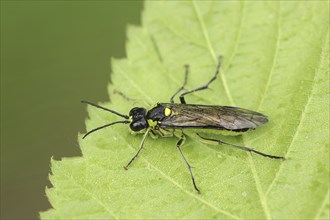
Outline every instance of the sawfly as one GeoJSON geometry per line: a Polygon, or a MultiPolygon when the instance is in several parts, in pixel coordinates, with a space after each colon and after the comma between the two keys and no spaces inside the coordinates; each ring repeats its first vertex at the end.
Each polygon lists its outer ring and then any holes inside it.
{"type": "Polygon", "coordinates": [[[116,121],[96,128],[86,133],[83,138],[98,130],[117,124],[129,124],[131,131],[138,133],[144,133],[141,143],[137,152],[127,164],[124,168],[127,169],[139,154],[143,147],[148,135],[155,137],[168,137],[175,136],[179,138],[176,146],[184,161],[188,168],[194,189],[200,193],[193,175],[192,168],[183,153],[181,147],[184,142],[186,135],[196,137],[202,142],[212,144],[225,145],[236,148],[270,158],[286,160],[284,157],[267,154],[248,147],[226,143],[220,140],[203,137],[203,133],[215,132],[224,135],[238,135],[262,125],[268,122],[268,117],[258,112],[236,107],[209,105],[187,104],[185,100],[186,95],[207,89],[212,82],[216,79],[220,71],[221,63],[221,57],[220,55],[214,76],[204,85],[194,89],[182,92],[185,88],[187,82],[189,66],[185,65],[185,76],[183,85],[178,89],[170,99],[170,103],[158,103],[153,107],[149,109],[141,107],[135,107],[131,109],[128,115],[125,115],[112,110],[87,101],[82,102],[115,114],[125,119],[125,120],[116,121]],[[174,98],[181,92],[180,98],[180,103],[174,103],[174,98]]]}

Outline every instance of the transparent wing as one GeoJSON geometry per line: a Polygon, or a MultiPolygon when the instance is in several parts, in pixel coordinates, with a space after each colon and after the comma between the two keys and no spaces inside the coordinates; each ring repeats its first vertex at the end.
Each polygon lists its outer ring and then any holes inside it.
{"type": "Polygon", "coordinates": [[[245,109],[235,107],[225,106],[192,105],[188,104],[181,104],[163,103],[161,104],[172,110],[172,114],[161,121],[161,127],[174,128],[203,128],[216,129],[237,130],[252,129],[264,124],[268,122],[267,116],[257,112],[245,109]]]}

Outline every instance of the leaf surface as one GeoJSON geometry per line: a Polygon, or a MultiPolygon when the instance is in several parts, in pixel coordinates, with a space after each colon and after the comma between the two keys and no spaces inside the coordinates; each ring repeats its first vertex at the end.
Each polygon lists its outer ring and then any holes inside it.
{"type": "MultiPolygon", "coordinates": [[[[113,71],[108,89],[111,103],[103,103],[104,106],[126,114],[134,106],[148,107],[158,102],[166,102],[183,83],[184,73],[184,64],[189,64],[190,68],[187,89],[193,89],[206,83],[214,74],[218,55],[223,55],[224,59],[220,77],[206,90],[186,96],[186,103],[237,106],[261,112],[269,116],[270,123],[240,137],[214,137],[230,143],[249,146],[266,153],[285,156],[287,161],[274,160],[223,146],[205,145],[190,137],[186,141],[182,151],[192,166],[196,181],[202,193],[198,195],[193,189],[189,173],[176,147],[176,138],[147,139],[145,147],[127,172],[123,168],[138,149],[143,136],[130,134],[127,125],[116,125],[99,131],[82,140],[79,134],[79,140],[83,156],[75,158],[64,158],[60,161],[52,160],[50,177],[53,187],[45,190],[53,208],[40,214],[42,219],[130,219],[134,218],[149,219],[177,218],[196,219],[224,218],[229,219],[290,219],[294,218],[329,219],[329,25],[329,3],[325,1],[313,2],[285,1],[267,2],[251,1],[247,2],[209,1],[182,1],[174,2],[157,1],[145,3],[142,27],[128,27],[127,59],[112,60],[113,71]],[[115,89],[136,100],[128,101],[114,93],[115,89]]],[[[88,107],[90,118],[86,122],[87,130],[118,120],[119,117],[92,107],[88,107]]]]}

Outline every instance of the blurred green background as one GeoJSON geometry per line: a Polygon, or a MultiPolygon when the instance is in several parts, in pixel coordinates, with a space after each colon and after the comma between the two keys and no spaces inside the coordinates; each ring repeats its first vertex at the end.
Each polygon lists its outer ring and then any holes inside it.
{"type": "Polygon", "coordinates": [[[45,195],[45,186],[49,184],[48,179],[50,156],[58,160],[62,157],[77,156],[81,154],[77,142],[77,135],[78,131],[84,132],[84,120],[87,116],[86,107],[80,103],[81,98],[96,102],[108,100],[106,87],[110,79],[110,57],[121,58],[125,56],[125,32],[128,24],[139,25],[143,3],[139,1],[1,1],[1,219],[25,219],[38,218],[38,212],[50,208],[49,204],[45,195]]]}

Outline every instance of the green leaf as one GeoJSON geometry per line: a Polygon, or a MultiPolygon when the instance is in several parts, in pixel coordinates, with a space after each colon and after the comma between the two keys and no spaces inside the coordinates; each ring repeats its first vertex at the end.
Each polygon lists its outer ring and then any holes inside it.
{"type": "MultiPolygon", "coordinates": [[[[79,134],[79,140],[83,156],[79,158],[65,158],[51,163],[52,171],[50,178],[54,188],[45,190],[53,209],[41,213],[41,219],[98,219],[130,219],[134,218],[147,219],[179,218],[194,219],[224,218],[228,219],[290,219],[294,218],[315,219],[329,219],[329,24],[329,1],[247,1],[208,1],[180,1],[174,2],[154,1],[145,3],[142,27],[128,27],[127,59],[112,61],[112,83],[108,87],[111,103],[103,103],[104,106],[126,114],[134,106],[144,106],[158,102],[168,102],[173,93],[182,85],[184,74],[184,64],[190,64],[190,70],[187,89],[193,89],[206,83],[214,73],[218,55],[223,55],[224,59],[221,75],[207,90],[188,95],[186,99],[188,103],[237,106],[261,112],[269,116],[270,123],[240,137],[216,137],[230,143],[249,146],[266,153],[285,156],[288,160],[284,161],[274,160],[227,147],[206,145],[190,138],[186,140],[183,151],[187,159],[192,165],[196,181],[202,193],[198,195],[193,189],[189,173],[176,147],[176,138],[147,139],[145,147],[127,172],[123,168],[138,149],[143,135],[131,135],[127,125],[116,125],[99,131],[82,140],[79,134]],[[128,101],[119,95],[114,94],[114,89],[138,100],[128,101]]],[[[88,130],[119,119],[119,117],[96,108],[88,107],[90,118],[85,122],[88,130]]]]}

